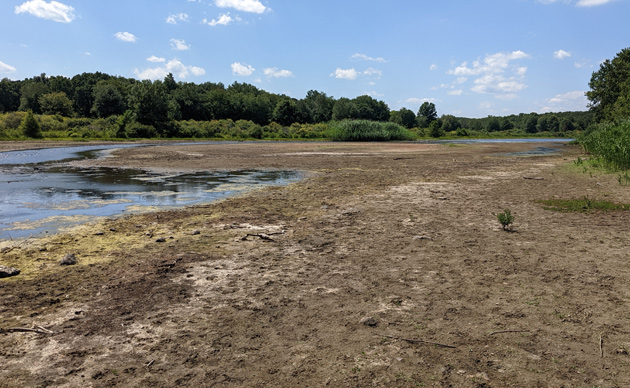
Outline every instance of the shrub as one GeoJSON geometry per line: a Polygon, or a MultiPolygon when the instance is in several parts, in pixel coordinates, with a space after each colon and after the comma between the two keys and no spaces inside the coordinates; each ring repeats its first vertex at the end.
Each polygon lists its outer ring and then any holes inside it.
{"type": "Polygon", "coordinates": [[[40,124],[34,116],[32,111],[28,111],[26,115],[22,121],[19,128],[20,130],[25,136],[33,138],[42,138],[43,136],[40,124]]]}
{"type": "Polygon", "coordinates": [[[330,136],[333,141],[377,141],[400,140],[404,140],[411,137],[410,133],[403,127],[393,122],[379,122],[364,120],[347,120],[333,124],[331,131],[330,136]]]}
{"type": "Polygon", "coordinates": [[[505,209],[503,213],[496,214],[496,216],[498,220],[501,224],[503,228],[503,230],[508,230],[513,222],[514,221],[514,217],[509,209],[505,209]]]}
{"type": "Polygon", "coordinates": [[[153,138],[158,136],[157,130],[153,126],[149,125],[142,124],[137,122],[134,122],[126,126],[127,133],[129,137],[134,138],[153,138]]]}

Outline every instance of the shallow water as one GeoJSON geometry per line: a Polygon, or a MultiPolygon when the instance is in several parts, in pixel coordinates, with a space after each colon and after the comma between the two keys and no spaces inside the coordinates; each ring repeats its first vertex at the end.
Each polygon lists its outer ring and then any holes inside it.
{"type": "Polygon", "coordinates": [[[139,170],[104,168],[76,168],[55,161],[67,161],[98,156],[103,149],[122,148],[118,146],[91,146],[22,151],[0,153],[0,240],[40,235],[56,232],[63,228],[95,220],[95,217],[103,217],[210,202],[240,192],[263,186],[285,184],[300,178],[300,173],[293,171],[244,171],[162,174],[139,170]]]}

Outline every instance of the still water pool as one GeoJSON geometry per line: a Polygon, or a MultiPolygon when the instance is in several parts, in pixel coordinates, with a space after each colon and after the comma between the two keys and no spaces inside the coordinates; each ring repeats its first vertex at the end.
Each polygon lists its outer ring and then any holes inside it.
{"type": "Polygon", "coordinates": [[[123,214],[176,207],[209,202],[240,192],[268,185],[283,185],[300,178],[300,173],[293,171],[250,171],[183,173],[161,174],[141,170],[102,168],[76,168],[64,163],[73,160],[95,157],[105,150],[122,147],[117,145],[58,148],[0,153],[0,240],[4,240],[53,233],[63,228],[95,220],[95,217],[107,217],[123,214]]]}

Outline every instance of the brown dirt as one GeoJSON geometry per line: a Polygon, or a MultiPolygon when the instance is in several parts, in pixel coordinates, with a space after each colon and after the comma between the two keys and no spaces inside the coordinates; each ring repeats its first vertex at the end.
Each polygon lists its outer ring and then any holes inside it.
{"type": "Polygon", "coordinates": [[[560,156],[513,157],[500,154],[532,148],[537,144],[497,144],[454,146],[397,143],[377,144],[297,143],[231,144],[157,147],[123,150],[95,164],[177,170],[264,168],[305,170],[305,179],[286,187],[262,189],[205,206],[119,218],[3,250],[0,263],[25,269],[21,275],[0,282],[0,387],[49,386],[76,387],[264,387],[330,386],[437,387],[630,387],[630,256],[627,243],[630,212],[560,213],[544,210],[536,199],[587,197],[629,203],[630,191],[617,183],[615,175],[581,173],[572,163],[580,150],[567,145],[560,156]],[[508,208],[516,215],[512,233],[503,231],[492,213],[508,208]],[[34,324],[53,330],[54,334],[6,331],[34,324]],[[58,261],[67,253],[75,252],[80,264],[61,268],[58,261]]]}

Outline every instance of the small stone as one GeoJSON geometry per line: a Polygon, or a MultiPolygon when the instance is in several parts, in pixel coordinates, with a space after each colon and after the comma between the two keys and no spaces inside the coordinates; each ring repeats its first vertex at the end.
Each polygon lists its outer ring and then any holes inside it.
{"type": "Polygon", "coordinates": [[[67,253],[62,259],[60,263],[60,265],[74,265],[78,262],[74,253],[67,253]]]}
{"type": "Polygon", "coordinates": [[[100,231],[101,232],[97,232],[93,235],[100,236],[104,235],[104,232],[100,231]]]}
{"type": "Polygon", "coordinates": [[[18,275],[20,272],[20,270],[12,267],[9,267],[0,265],[0,278],[10,277],[18,275]]]}
{"type": "Polygon", "coordinates": [[[374,327],[378,325],[378,321],[373,317],[365,317],[360,320],[361,325],[362,324],[366,326],[373,327],[374,327]]]}
{"type": "Polygon", "coordinates": [[[617,354],[627,355],[629,354],[628,350],[627,350],[624,348],[618,348],[616,351],[617,354]]]}
{"type": "Polygon", "coordinates": [[[415,236],[414,235],[413,240],[431,240],[432,238],[428,236],[423,235],[421,236],[415,236]]]}
{"type": "Polygon", "coordinates": [[[159,237],[161,238],[156,239],[156,242],[161,243],[165,242],[167,240],[163,237],[159,237]]]}
{"type": "Polygon", "coordinates": [[[201,233],[201,231],[199,230],[194,230],[192,233],[192,235],[200,235],[201,233]]]}

